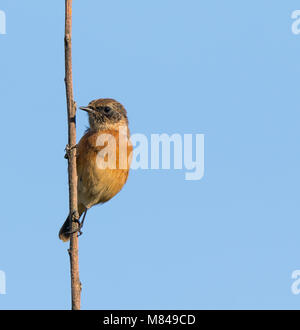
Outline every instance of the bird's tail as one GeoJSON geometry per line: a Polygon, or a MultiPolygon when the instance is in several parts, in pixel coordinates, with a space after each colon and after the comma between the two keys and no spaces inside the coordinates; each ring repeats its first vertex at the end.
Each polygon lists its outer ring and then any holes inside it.
{"type": "Polygon", "coordinates": [[[68,216],[61,228],[59,232],[59,238],[64,242],[65,242],[69,241],[70,237],[70,231],[71,231],[69,218],[68,216]]]}
{"type": "MultiPolygon", "coordinates": [[[[71,229],[70,224],[69,218],[68,216],[61,228],[59,232],[59,239],[60,239],[64,242],[70,241],[69,240],[71,235],[70,232],[72,231],[72,227],[71,229]]],[[[79,217],[81,216],[85,208],[83,207],[78,207],[79,217]]]]}

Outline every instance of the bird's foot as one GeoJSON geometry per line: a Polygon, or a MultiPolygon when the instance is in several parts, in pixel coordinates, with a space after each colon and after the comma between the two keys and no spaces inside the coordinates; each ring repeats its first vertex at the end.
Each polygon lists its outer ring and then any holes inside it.
{"type": "Polygon", "coordinates": [[[77,149],[77,145],[69,146],[71,145],[66,145],[65,149],[65,153],[66,152],[64,157],[65,159],[69,159],[70,154],[72,150],[77,149]]]}
{"type": "Polygon", "coordinates": [[[82,233],[81,229],[83,225],[83,222],[80,222],[78,218],[77,218],[75,213],[73,213],[72,216],[72,223],[76,223],[77,224],[77,228],[74,230],[69,231],[68,234],[72,235],[73,234],[78,232],[78,237],[82,235],[82,233]]]}

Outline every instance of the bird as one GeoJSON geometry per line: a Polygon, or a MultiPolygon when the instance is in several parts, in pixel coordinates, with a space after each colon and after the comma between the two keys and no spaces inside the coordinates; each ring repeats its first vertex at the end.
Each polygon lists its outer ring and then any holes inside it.
{"type": "MultiPolygon", "coordinates": [[[[101,98],[92,101],[85,107],[80,107],[80,109],[87,112],[89,121],[89,127],[76,146],[77,182],[78,210],[79,220],[83,213],[83,220],[79,222],[78,230],[80,233],[88,210],[95,205],[104,203],[108,201],[118,194],[125,184],[128,178],[133,148],[130,139],[127,112],[124,106],[116,100],[108,98],[101,98]]],[[[68,216],[59,232],[59,237],[63,242],[67,242],[72,234],[70,221],[68,216]]]]}

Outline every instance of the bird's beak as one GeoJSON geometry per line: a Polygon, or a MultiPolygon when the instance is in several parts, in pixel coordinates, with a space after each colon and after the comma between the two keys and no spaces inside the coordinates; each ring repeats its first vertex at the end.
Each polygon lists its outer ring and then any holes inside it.
{"type": "Polygon", "coordinates": [[[81,107],[78,109],[80,109],[89,113],[94,113],[96,112],[92,109],[88,107],[81,107]]]}

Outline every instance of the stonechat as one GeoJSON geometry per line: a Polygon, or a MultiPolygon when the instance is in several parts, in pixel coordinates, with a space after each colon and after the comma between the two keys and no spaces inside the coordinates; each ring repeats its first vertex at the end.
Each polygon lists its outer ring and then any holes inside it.
{"type": "MultiPolygon", "coordinates": [[[[76,146],[77,173],[78,179],[78,211],[80,218],[83,213],[83,218],[79,225],[79,230],[81,229],[88,209],[95,205],[105,203],[115,196],[122,188],[127,180],[129,172],[132,150],[132,145],[130,142],[130,134],[128,126],[128,121],[126,109],[120,103],[113,99],[99,99],[90,102],[88,106],[79,108],[88,113],[89,121],[89,128],[76,146]]],[[[71,232],[69,216],[59,231],[59,238],[66,243],[70,238],[71,232]]]]}

